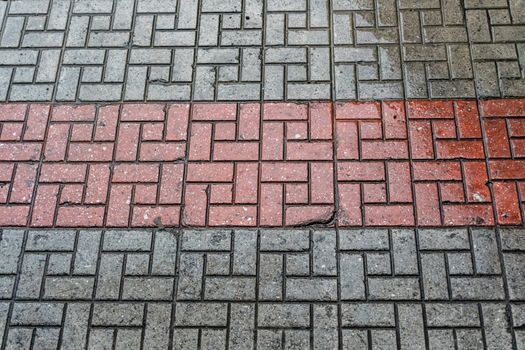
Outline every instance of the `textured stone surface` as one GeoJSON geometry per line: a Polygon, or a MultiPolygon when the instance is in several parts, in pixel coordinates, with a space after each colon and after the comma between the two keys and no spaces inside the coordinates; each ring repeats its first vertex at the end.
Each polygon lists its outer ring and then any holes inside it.
{"type": "MultiPolygon", "coordinates": [[[[525,99],[505,99],[501,100],[425,100],[362,102],[162,104],[128,103],[99,106],[91,104],[68,105],[24,104],[0,104],[0,226],[61,227],[158,227],[321,226],[468,226],[519,225],[525,221],[525,99]]],[[[105,245],[114,247],[127,246],[139,251],[149,248],[131,235],[116,234],[105,241],[105,245]]],[[[414,256],[396,255],[398,273],[412,271],[416,265],[414,256]]],[[[52,245],[66,245],[64,241],[50,233],[48,238],[29,242],[35,250],[52,245]]],[[[281,246],[281,241],[262,239],[262,249],[302,249],[301,245],[281,246]]],[[[395,236],[394,249],[415,245],[413,237],[395,236]]],[[[386,271],[387,267],[377,255],[377,267],[371,271],[386,271]]],[[[500,272],[483,265],[477,265],[484,272],[500,272]]],[[[52,265],[58,269],[66,263],[66,257],[52,265]]],[[[326,271],[334,271],[334,262],[326,262],[326,271]]],[[[487,241],[480,233],[474,239],[476,243],[487,241]]],[[[210,238],[209,246],[221,242],[210,238]]]]}
{"type": "Polygon", "coordinates": [[[450,1],[370,1],[328,0],[267,1],[255,0],[221,1],[212,0],[150,1],[118,0],[88,1],[13,0],[0,2],[0,101],[111,101],[200,100],[205,101],[258,100],[363,99],[486,97],[525,96],[525,12],[522,0],[450,1]]]}
{"type": "Polygon", "coordinates": [[[525,249],[523,228],[487,229],[395,229],[336,230],[332,229],[168,231],[24,230],[0,229],[0,341],[2,348],[88,349],[99,348],[197,349],[199,344],[211,349],[279,349],[283,347],[303,349],[369,348],[458,349],[513,349],[523,339],[525,284],[525,249]]]}

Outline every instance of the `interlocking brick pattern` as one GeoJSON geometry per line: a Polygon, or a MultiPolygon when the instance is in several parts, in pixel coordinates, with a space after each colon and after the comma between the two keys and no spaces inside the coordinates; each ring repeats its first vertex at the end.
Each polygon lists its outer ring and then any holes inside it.
{"type": "Polygon", "coordinates": [[[482,225],[522,223],[522,207],[517,188],[522,186],[525,165],[521,159],[522,141],[507,135],[506,121],[515,128],[510,133],[517,136],[517,129],[522,123],[521,118],[513,118],[524,111],[522,102],[515,105],[509,101],[481,101],[483,121],[480,125],[480,115],[476,101],[413,101],[406,104],[399,102],[383,102],[381,115],[379,104],[339,104],[336,109],[337,131],[337,158],[340,212],[339,223],[345,225],[464,225],[482,225]],[[493,209],[490,202],[496,200],[497,218],[493,219],[493,209]],[[499,112],[500,119],[492,118],[493,114],[499,112]],[[491,200],[491,187],[495,198],[491,200]],[[491,112],[499,107],[499,111],[491,112]]]}
{"type": "Polygon", "coordinates": [[[524,223],[525,174],[525,100],[465,101],[412,101],[328,103],[258,103],[77,105],[9,104],[0,106],[0,226],[58,227],[292,226],[312,225],[367,226],[452,226],[515,225],[524,223]]]}
{"type": "Polygon", "coordinates": [[[525,278],[523,274],[525,263],[524,230],[510,229],[430,229],[303,230],[240,230],[170,231],[2,230],[0,245],[0,337],[3,349],[41,348],[50,349],[213,349],[338,349],[522,349],[525,344],[525,278]]]}
{"type": "Polygon", "coordinates": [[[525,96],[525,12],[522,0],[448,1],[432,0],[419,1],[401,0],[296,0],[292,1],[230,0],[106,0],[84,1],[60,0],[14,0],[0,2],[0,101],[157,101],[162,100],[199,101],[359,99],[450,98],[525,96]]]}

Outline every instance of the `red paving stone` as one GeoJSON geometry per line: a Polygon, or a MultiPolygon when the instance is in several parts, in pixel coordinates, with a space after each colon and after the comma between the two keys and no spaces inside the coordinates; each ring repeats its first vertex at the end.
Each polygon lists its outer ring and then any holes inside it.
{"type": "Polygon", "coordinates": [[[306,104],[283,103],[157,104],[88,105],[0,104],[0,226],[39,227],[265,226],[337,225],[342,226],[416,226],[519,225],[525,223],[525,99],[482,101],[413,101],[312,103],[306,104]]]}

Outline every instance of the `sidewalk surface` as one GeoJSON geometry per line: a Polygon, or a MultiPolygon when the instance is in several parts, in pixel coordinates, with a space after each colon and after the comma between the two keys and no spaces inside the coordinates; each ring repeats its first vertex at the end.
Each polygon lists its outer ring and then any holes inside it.
{"type": "Polygon", "coordinates": [[[0,349],[466,349],[525,350],[525,1],[387,0],[20,0],[0,2],[0,349]]]}

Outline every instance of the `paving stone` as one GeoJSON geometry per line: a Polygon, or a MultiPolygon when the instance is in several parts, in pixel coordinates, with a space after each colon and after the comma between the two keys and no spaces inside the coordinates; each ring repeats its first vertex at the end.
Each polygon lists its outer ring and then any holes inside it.
{"type": "Polygon", "coordinates": [[[122,288],[123,292],[122,297],[126,300],[168,300],[171,298],[173,286],[173,280],[170,278],[140,277],[134,278],[130,277],[124,279],[122,288]]]}
{"type": "Polygon", "coordinates": [[[310,311],[308,305],[294,304],[264,304],[259,307],[258,319],[257,321],[259,326],[266,327],[310,327],[310,311]]]}
{"type": "Polygon", "coordinates": [[[13,101],[25,101],[28,97],[34,101],[47,101],[52,97],[53,91],[54,86],[49,84],[18,84],[16,85],[12,85],[11,89],[10,98],[13,101]]]}
{"type": "Polygon", "coordinates": [[[430,304],[426,310],[428,324],[435,327],[444,326],[479,326],[480,322],[478,308],[473,304],[430,304]]]}
{"type": "Polygon", "coordinates": [[[420,99],[524,96],[523,10],[520,1],[402,1],[341,0],[275,1],[246,0],[216,1],[27,1],[0,2],[0,101],[94,102],[98,105],[67,106],[7,104],[0,111],[0,225],[24,230],[2,229],[0,237],[0,329],[2,348],[135,348],[199,348],[345,348],[520,348],[525,341],[521,304],[524,296],[522,230],[501,226],[523,225],[523,100],[413,101],[420,99]],[[249,104],[175,104],[105,105],[109,101],[256,101],[249,104]],[[365,103],[257,104],[261,101],[330,100],[385,100],[365,103]],[[208,228],[222,226],[262,226],[261,230],[208,228]],[[402,227],[394,229],[346,229],[351,226],[402,227]],[[140,231],[103,230],[110,227],[144,228],[140,231]],[[184,226],[209,227],[203,230],[172,229],[184,226]]]}
{"type": "MultiPolygon", "coordinates": [[[[521,229],[506,228],[491,230],[415,229],[392,230],[372,229],[275,230],[237,229],[221,231],[180,230],[175,234],[162,230],[154,232],[113,230],[107,231],[75,230],[2,230],[1,248],[9,254],[1,254],[0,291],[0,326],[5,335],[1,345],[12,346],[31,343],[53,349],[59,348],[59,333],[62,346],[83,347],[133,346],[193,348],[200,343],[213,348],[278,346],[328,348],[363,345],[425,348],[425,343],[445,349],[457,343],[459,348],[510,349],[521,341],[521,329],[525,323],[522,286],[523,252],[518,246],[521,229]],[[493,248],[497,251],[493,261],[500,268],[487,275],[465,270],[458,277],[462,261],[449,259],[445,265],[445,256],[461,255],[484,261],[493,248]],[[391,268],[384,276],[365,274],[365,265],[381,254],[393,262],[416,260],[422,271],[391,268]],[[304,256],[319,267],[312,269],[308,264],[303,276],[288,277],[289,258],[304,256]],[[249,262],[243,275],[230,275],[230,265],[243,264],[238,260],[217,260],[219,256],[237,256],[249,262]],[[56,276],[62,258],[82,276],[71,277],[69,270],[56,276]],[[210,275],[204,264],[223,264],[229,268],[218,275],[210,275]],[[266,241],[273,233],[277,246],[263,245],[263,233],[266,241]],[[124,274],[124,256],[127,271],[141,271],[139,275],[124,274]],[[139,268],[137,257],[144,257],[146,264],[139,268]],[[505,242],[503,251],[491,241],[505,242]],[[332,251],[339,260],[332,269],[332,251]],[[472,239],[477,243],[464,245],[464,240],[472,239]],[[23,332],[27,329],[36,329],[35,334],[23,332]]],[[[209,271],[221,272],[216,267],[209,271]]]]}
{"type": "Polygon", "coordinates": [[[335,279],[323,279],[319,278],[313,279],[306,279],[295,278],[291,279],[287,279],[286,292],[286,300],[299,300],[312,299],[332,301],[337,298],[337,284],[335,279]]]}
{"type": "Polygon", "coordinates": [[[176,307],[175,321],[175,325],[180,326],[225,326],[227,321],[227,304],[223,303],[181,303],[176,307]]]}
{"type": "Polygon", "coordinates": [[[395,327],[394,309],[392,304],[375,304],[371,303],[367,304],[360,303],[352,304],[343,304],[342,309],[341,316],[344,327],[368,327],[372,326],[379,327],[395,327]]]}
{"type": "Polygon", "coordinates": [[[38,325],[60,325],[62,317],[63,304],[55,303],[24,303],[14,305],[11,323],[15,325],[31,324],[38,325]]]}
{"type": "MultiPolygon", "coordinates": [[[[202,3],[200,11],[197,2],[192,0],[181,2],[141,1],[135,5],[131,0],[113,0],[88,3],[67,0],[59,2],[31,1],[34,6],[16,4],[9,8],[0,41],[0,55],[20,46],[33,48],[36,55],[42,54],[37,81],[55,85],[49,89],[59,91],[60,79],[54,74],[72,64],[77,70],[90,64],[50,58],[43,53],[56,46],[55,55],[61,56],[70,48],[121,48],[117,56],[99,63],[108,69],[97,88],[106,93],[109,100],[210,100],[235,100],[237,95],[249,101],[284,99],[293,100],[341,99],[452,98],[523,96],[524,81],[522,55],[518,55],[522,46],[517,39],[523,31],[523,12],[517,1],[488,3],[478,1],[462,5],[458,1],[405,3],[397,9],[387,0],[373,6],[371,1],[319,0],[291,2],[272,2],[264,6],[260,0],[222,2],[210,0],[202,3]],[[133,71],[129,64],[138,64],[147,69],[159,63],[172,64],[171,53],[175,52],[173,62],[184,61],[184,65],[172,65],[173,80],[187,83],[186,87],[154,85],[142,87],[140,82],[147,79],[123,71],[133,71]],[[242,66],[242,75],[225,86],[216,80],[213,70],[226,62],[242,66]],[[307,77],[288,79],[280,70],[297,63],[303,64],[308,71],[307,77]],[[373,74],[356,74],[352,64],[364,61],[377,65],[379,69],[373,74]],[[183,47],[199,51],[198,63],[211,63],[210,67],[197,67],[189,50],[178,57],[177,50],[183,47]],[[435,64],[450,67],[450,72],[439,70],[440,76],[424,73],[435,64]],[[503,70],[498,76],[495,66],[512,65],[518,68],[510,75],[503,70]],[[128,93],[121,95],[110,85],[115,82],[126,84],[128,93]],[[162,58],[153,52],[172,46],[162,58]],[[215,52],[216,57],[206,56],[205,51],[215,52]],[[141,46],[145,50],[140,58],[137,52],[141,46]],[[228,59],[225,49],[234,52],[228,59]],[[324,80],[327,84],[311,84],[324,80]]],[[[15,80],[9,81],[4,89],[17,91],[3,98],[15,101],[59,101],[102,100],[91,94],[88,84],[95,81],[73,79],[75,86],[68,89],[82,94],[19,92],[15,80]]],[[[23,64],[36,66],[36,62],[18,64],[15,56],[7,55],[10,68],[23,64]]]]}
{"type": "Polygon", "coordinates": [[[109,304],[96,304],[94,308],[92,324],[96,326],[139,326],[143,324],[144,305],[139,304],[121,303],[113,303],[109,304]]]}

